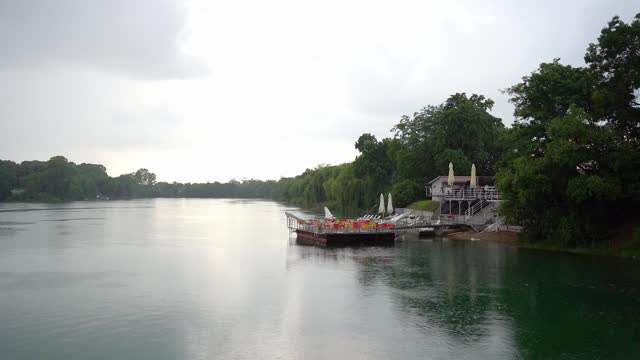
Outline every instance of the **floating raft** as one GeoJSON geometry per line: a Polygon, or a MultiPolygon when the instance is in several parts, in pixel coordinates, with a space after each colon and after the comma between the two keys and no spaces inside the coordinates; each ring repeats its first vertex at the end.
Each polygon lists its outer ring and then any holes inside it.
{"type": "Polygon", "coordinates": [[[296,241],[300,244],[305,245],[324,246],[360,246],[365,245],[374,246],[393,245],[395,240],[395,224],[384,220],[362,219],[302,219],[286,211],[287,221],[287,226],[289,230],[297,234],[296,241]]]}

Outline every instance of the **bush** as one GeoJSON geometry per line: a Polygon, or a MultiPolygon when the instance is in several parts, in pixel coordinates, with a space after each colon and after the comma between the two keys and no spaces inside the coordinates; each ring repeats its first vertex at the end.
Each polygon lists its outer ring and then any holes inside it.
{"type": "Polygon", "coordinates": [[[404,180],[397,183],[392,186],[391,193],[393,197],[393,202],[395,207],[405,207],[415,201],[420,200],[424,198],[424,189],[416,181],[412,180],[404,180]]]}

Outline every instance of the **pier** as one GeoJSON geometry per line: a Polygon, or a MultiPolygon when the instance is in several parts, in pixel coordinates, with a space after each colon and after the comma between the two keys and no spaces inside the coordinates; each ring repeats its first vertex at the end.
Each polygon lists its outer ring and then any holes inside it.
{"type": "Polygon", "coordinates": [[[305,245],[328,246],[363,245],[393,245],[396,235],[396,224],[385,220],[359,219],[322,220],[314,219],[303,219],[289,212],[285,212],[287,219],[287,226],[290,231],[297,233],[297,243],[305,245]]]}
{"type": "Polygon", "coordinates": [[[303,245],[326,246],[386,246],[393,245],[397,236],[401,235],[414,234],[418,237],[423,236],[434,236],[444,235],[451,231],[463,229],[468,226],[462,224],[445,222],[434,222],[431,218],[407,216],[398,216],[391,218],[374,220],[361,218],[332,220],[326,219],[303,219],[289,212],[285,212],[288,230],[296,234],[296,242],[303,245]]]}

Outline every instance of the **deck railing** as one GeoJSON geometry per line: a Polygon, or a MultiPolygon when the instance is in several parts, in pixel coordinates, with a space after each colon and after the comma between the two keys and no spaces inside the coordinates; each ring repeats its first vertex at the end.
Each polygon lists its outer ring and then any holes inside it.
{"type": "Polygon", "coordinates": [[[498,201],[502,199],[501,193],[494,187],[480,187],[473,189],[455,189],[451,188],[437,189],[433,189],[428,187],[426,192],[428,197],[440,197],[446,200],[477,200],[498,201]]]}
{"type": "Polygon", "coordinates": [[[395,224],[393,224],[382,222],[368,222],[364,227],[359,224],[356,227],[340,226],[334,223],[319,221],[310,222],[299,218],[287,213],[287,227],[292,231],[300,230],[316,234],[325,234],[329,233],[334,234],[346,234],[369,233],[385,233],[394,232],[395,224]]]}
{"type": "Polygon", "coordinates": [[[467,221],[477,213],[479,212],[489,204],[488,200],[481,199],[472,206],[468,208],[465,212],[465,220],[468,220],[467,221]]]}

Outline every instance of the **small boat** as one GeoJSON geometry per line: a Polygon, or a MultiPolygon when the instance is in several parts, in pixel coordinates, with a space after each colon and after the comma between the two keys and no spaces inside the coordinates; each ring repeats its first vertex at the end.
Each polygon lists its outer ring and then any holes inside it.
{"type": "Polygon", "coordinates": [[[421,228],[416,228],[416,230],[418,233],[420,238],[425,237],[429,237],[434,236],[435,232],[435,229],[432,227],[419,227],[421,228]]]}

